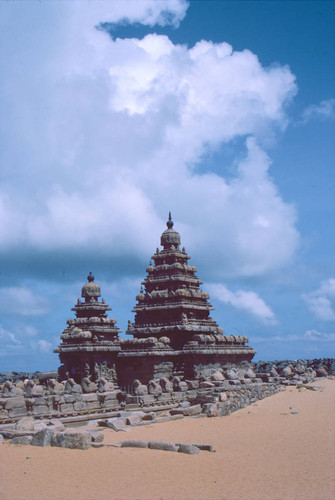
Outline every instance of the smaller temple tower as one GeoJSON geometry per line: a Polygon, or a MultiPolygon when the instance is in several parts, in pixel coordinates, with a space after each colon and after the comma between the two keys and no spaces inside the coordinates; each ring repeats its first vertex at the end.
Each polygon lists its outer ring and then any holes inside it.
{"type": "Polygon", "coordinates": [[[100,286],[94,282],[94,277],[90,271],[86,284],[82,288],[81,297],[85,300],[81,301],[78,297],[77,303],[72,309],[76,314],[76,318],[67,320],[68,327],[61,334],[61,343],[54,352],[59,353],[60,361],[62,365],[59,370],[61,378],[69,376],[80,382],[84,377],[88,377],[93,381],[102,378],[117,384],[117,379],[115,366],[116,356],[120,349],[119,334],[121,330],[116,327],[116,319],[108,318],[106,313],[112,309],[103,300],[99,301],[101,294],[100,286]]]}

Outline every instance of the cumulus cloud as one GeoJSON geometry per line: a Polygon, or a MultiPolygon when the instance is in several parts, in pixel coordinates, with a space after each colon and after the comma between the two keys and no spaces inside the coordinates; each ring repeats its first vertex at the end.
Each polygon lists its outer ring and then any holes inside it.
{"type": "Polygon", "coordinates": [[[291,334],[284,335],[280,334],[268,336],[260,337],[253,337],[253,342],[257,343],[268,342],[310,342],[308,341],[317,342],[335,342],[335,333],[328,333],[320,332],[316,330],[307,330],[303,335],[291,334]]]}
{"type": "Polygon", "coordinates": [[[108,252],[114,259],[134,256],[147,257],[157,245],[167,212],[171,209],[183,240],[199,263],[221,262],[220,275],[260,276],[289,263],[299,244],[295,208],[283,200],[268,172],[272,162],[260,145],[260,139],[266,130],[271,131],[285,127],[287,122],[285,108],[296,91],[295,77],[287,66],[263,67],[255,54],[247,50],[235,52],[230,44],[201,41],[190,48],[173,43],[167,36],[151,34],[141,39],[113,39],[106,33],[93,28],[100,22],[119,22],[125,19],[150,24],[172,22],[176,24],[185,14],[187,2],[105,2],[94,14],[88,4],[75,15],[75,2],[63,2],[60,15],[44,6],[38,11],[42,19],[33,23],[31,37],[21,41],[20,15],[15,8],[16,37],[4,26],[8,54],[3,95],[3,144],[0,148],[6,181],[0,188],[0,225],[2,232],[0,250],[4,254],[23,248],[40,252],[47,260],[53,251],[66,251],[75,258],[81,251],[108,252]],[[218,166],[215,173],[201,171],[206,155],[241,137],[245,145],[243,154],[238,153],[232,167],[233,175],[227,178],[224,164],[218,166]],[[51,21],[48,33],[44,28],[51,21]]]}
{"type": "Polygon", "coordinates": [[[53,347],[51,343],[43,339],[41,339],[37,341],[37,342],[39,349],[42,353],[47,353],[51,352],[52,348],[53,347]]]}
{"type": "Polygon", "coordinates": [[[334,342],[335,340],[335,333],[326,333],[320,332],[316,330],[308,330],[304,335],[304,337],[308,340],[319,342],[319,341],[324,342],[330,342],[328,341],[334,342]]]}
{"type": "Polygon", "coordinates": [[[209,284],[207,287],[213,297],[224,303],[251,314],[264,322],[274,324],[276,323],[275,315],[271,309],[258,294],[252,291],[237,290],[235,293],[222,284],[209,284]]]}
{"type": "Polygon", "coordinates": [[[0,288],[0,309],[8,314],[16,314],[24,316],[37,316],[45,314],[49,311],[49,304],[47,298],[35,294],[28,288],[24,286],[19,287],[14,287],[0,288]]]}
{"type": "Polygon", "coordinates": [[[307,107],[303,112],[301,124],[305,124],[314,119],[322,119],[320,120],[335,119],[335,99],[331,98],[331,99],[321,101],[319,104],[314,104],[307,107]]]}
{"type": "Polygon", "coordinates": [[[331,321],[335,320],[335,278],[331,278],[322,282],[320,287],[316,290],[308,293],[302,294],[302,298],[307,304],[310,311],[318,318],[324,321],[331,321]]]}

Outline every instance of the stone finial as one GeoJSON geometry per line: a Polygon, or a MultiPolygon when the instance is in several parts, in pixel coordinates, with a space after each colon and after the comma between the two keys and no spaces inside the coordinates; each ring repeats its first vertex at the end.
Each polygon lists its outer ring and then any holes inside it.
{"type": "Polygon", "coordinates": [[[169,216],[168,220],[166,224],[167,224],[168,229],[172,229],[174,224],[172,220],[171,213],[169,210],[169,216]]]}
{"type": "Polygon", "coordinates": [[[89,275],[87,277],[88,282],[91,282],[95,280],[93,279],[95,279],[93,274],[91,273],[93,272],[89,272],[89,275]]]}

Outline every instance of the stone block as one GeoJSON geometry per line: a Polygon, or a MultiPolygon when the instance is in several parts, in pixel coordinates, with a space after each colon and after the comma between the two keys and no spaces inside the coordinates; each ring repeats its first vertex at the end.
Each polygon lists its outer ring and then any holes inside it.
{"type": "Polygon", "coordinates": [[[49,423],[50,427],[51,428],[56,432],[65,430],[65,426],[63,424],[59,419],[53,418],[54,419],[50,419],[49,423]]]}
{"type": "Polygon", "coordinates": [[[36,433],[33,437],[31,443],[32,446],[36,446],[43,447],[50,445],[55,432],[51,429],[46,428],[36,433]]]}
{"type": "Polygon", "coordinates": [[[124,430],[127,424],[126,422],[126,418],[114,418],[112,419],[108,419],[107,422],[107,427],[112,429],[117,432],[120,431],[124,430]]]}
{"type": "Polygon", "coordinates": [[[14,429],[22,431],[33,431],[35,422],[33,417],[24,417],[22,418],[15,423],[14,429]]]}
{"type": "Polygon", "coordinates": [[[157,397],[158,401],[167,401],[171,400],[171,393],[165,393],[161,394],[158,398],[157,397]]]}
{"type": "Polygon", "coordinates": [[[95,430],[90,430],[86,432],[89,432],[91,436],[92,443],[102,443],[104,439],[104,435],[102,432],[95,430]]]}
{"type": "Polygon", "coordinates": [[[44,422],[42,422],[38,421],[34,423],[34,431],[37,432],[38,432],[47,428],[47,424],[44,422]]]}
{"type": "Polygon", "coordinates": [[[171,442],[165,441],[151,440],[153,441],[149,441],[148,447],[151,449],[160,450],[165,451],[178,452],[178,447],[174,444],[171,442]]]}
{"type": "Polygon", "coordinates": [[[101,448],[105,446],[103,443],[99,443],[95,442],[92,441],[91,446],[93,448],[101,448]]]}
{"type": "Polygon", "coordinates": [[[42,397],[37,397],[34,399],[33,397],[33,406],[47,406],[47,402],[46,398],[42,397]]]}
{"type": "Polygon", "coordinates": [[[92,402],[98,403],[98,395],[95,393],[87,393],[82,395],[82,400],[87,403],[92,402]]]}
{"type": "Polygon", "coordinates": [[[227,394],[225,392],[221,392],[220,394],[219,392],[219,400],[220,402],[224,402],[227,401],[228,397],[227,399],[227,394]]]}
{"type": "Polygon", "coordinates": [[[27,411],[25,406],[23,407],[14,408],[9,410],[8,411],[8,415],[10,418],[21,417],[22,417],[27,415],[27,411]]]}
{"type": "Polygon", "coordinates": [[[32,415],[36,416],[47,415],[49,412],[49,408],[46,406],[35,406],[37,407],[33,407],[32,411],[32,415]]]}
{"type": "Polygon", "coordinates": [[[159,423],[163,423],[166,422],[171,421],[172,418],[170,414],[165,414],[165,415],[157,417],[156,416],[155,422],[159,423]]]}
{"type": "Polygon", "coordinates": [[[83,411],[87,409],[87,405],[86,402],[82,401],[78,401],[73,404],[74,411],[83,411]]]}
{"type": "Polygon", "coordinates": [[[21,445],[30,445],[32,441],[33,437],[31,435],[28,435],[24,436],[20,436],[12,438],[9,442],[10,444],[21,445]]]}
{"type": "Polygon", "coordinates": [[[91,436],[89,432],[85,431],[66,431],[55,434],[52,440],[51,445],[52,446],[65,448],[86,450],[91,448],[91,436]]]}
{"type": "Polygon", "coordinates": [[[9,415],[8,416],[8,411],[3,409],[1,409],[0,412],[0,419],[7,419],[9,415]]]}
{"type": "Polygon", "coordinates": [[[9,398],[6,400],[5,407],[6,410],[10,410],[24,407],[25,408],[26,408],[25,404],[25,400],[24,397],[23,397],[17,396],[19,397],[15,397],[9,398]]]}
{"type": "Polygon", "coordinates": [[[192,455],[201,453],[200,452],[200,449],[192,444],[186,443],[181,443],[177,445],[178,447],[178,452],[181,453],[192,455]]]}
{"type": "Polygon", "coordinates": [[[203,389],[212,388],[216,387],[215,386],[214,383],[207,381],[203,381],[202,383],[201,381],[199,387],[203,389]]]}
{"type": "MultiPolygon", "coordinates": [[[[65,403],[73,403],[78,400],[78,395],[76,394],[64,394],[63,398],[62,398],[65,403]]],[[[82,395],[79,396],[82,397],[82,395]]]]}
{"type": "Polygon", "coordinates": [[[212,445],[207,444],[203,444],[191,443],[202,451],[204,451],[213,452],[213,448],[212,445]]]}
{"type": "Polygon", "coordinates": [[[149,404],[154,402],[155,401],[155,397],[152,395],[143,395],[145,396],[141,396],[140,399],[143,404],[149,404]]]}
{"type": "Polygon", "coordinates": [[[63,413],[70,413],[74,411],[73,408],[73,404],[67,403],[65,403],[60,405],[60,412],[63,413]]]}
{"type": "Polygon", "coordinates": [[[201,405],[199,404],[195,405],[194,405],[187,408],[184,408],[183,411],[184,416],[194,416],[200,414],[202,411],[201,405]]]}
{"type": "Polygon", "coordinates": [[[87,402],[86,405],[88,410],[95,410],[93,409],[99,410],[100,408],[100,406],[98,402],[96,401],[90,401],[92,402],[87,402]]]}
{"type": "Polygon", "coordinates": [[[170,413],[172,416],[179,415],[183,415],[184,417],[184,408],[178,407],[180,408],[174,408],[170,409],[170,413]]]}
{"type": "Polygon", "coordinates": [[[138,440],[132,439],[133,440],[128,440],[121,442],[121,447],[127,447],[144,448],[148,448],[149,442],[147,441],[142,440],[138,440]]]}
{"type": "Polygon", "coordinates": [[[219,415],[218,408],[216,404],[211,404],[207,410],[207,412],[206,412],[208,417],[218,417],[219,415]]]}
{"type": "Polygon", "coordinates": [[[154,419],[155,417],[155,413],[153,412],[149,412],[151,413],[145,413],[142,418],[143,421],[150,421],[154,419]]]}
{"type": "Polygon", "coordinates": [[[193,400],[197,398],[197,391],[195,390],[188,390],[187,393],[187,398],[189,401],[193,400]]]}
{"type": "Polygon", "coordinates": [[[102,405],[104,409],[105,408],[116,408],[118,405],[119,404],[117,399],[108,399],[110,400],[105,400],[102,405]]]}
{"type": "Polygon", "coordinates": [[[194,390],[199,388],[199,381],[195,380],[187,380],[186,383],[187,381],[188,389],[190,390],[194,390]]]}
{"type": "Polygon", "coordinates": [[[135,414],[133,415],[128,415],[130,416],[126,417],[126,421],[127,425],[135,425],[140,423],[142,419],[140,415],[139,414],[135,414]]]}
{"type": "Polygon", "coordinates": [[[172,415],[171,418],[171,420],[179,420],[184,418],[184,415],[182,414],[175,414],[177,415],[172,415]]]}

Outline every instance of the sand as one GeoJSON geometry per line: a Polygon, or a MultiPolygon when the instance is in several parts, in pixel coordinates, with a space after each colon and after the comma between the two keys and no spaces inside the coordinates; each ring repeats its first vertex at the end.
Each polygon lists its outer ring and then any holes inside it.
{"type": "Polygon", "coordinates": [[[39,499],[93,500],[144,499],[181,500],[278,499],[323,500],[335,498],[335,469],[334,465],[335,449],[335,380],[323,379],[313,385],[324,386],[323,391],[299,390],[294,387],[223,418],[188,418],[183,420],[132,428],[129,432],[114,432],[105,428],[105,442],[116,442],[130,438],[147,440],[156,439],[178,442],[208,443],[214,445],[215,453],[202,451],[199,455],[189,455],[146,449],[120,448],[108,447],[84,451],[55,448],[37,448],[29,446],[0,445],[0,500],[39,499]]]}

